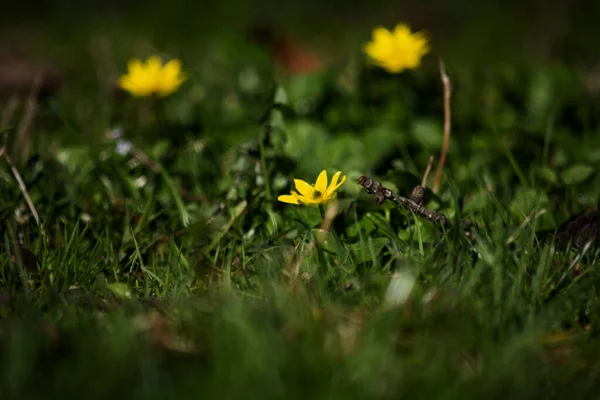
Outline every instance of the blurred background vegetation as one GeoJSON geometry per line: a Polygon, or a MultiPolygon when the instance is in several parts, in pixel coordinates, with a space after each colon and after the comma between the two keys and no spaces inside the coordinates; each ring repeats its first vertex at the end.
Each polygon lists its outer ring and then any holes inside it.
{"type": "Polygon", "coordinates": [[[3,122],[13,156],[48,232],[41,235],[9,167],[0,165],[0,284],[0,394],[10,398],[152,398],[344,398],[507,398],[574,397],[597,393],[600,273],[597,254],[590,249],[558,251],[539,231],[552,232],[571,216],[596,209],[600,199],[600,55],[599,2],[583,1],[321,1],[41,1],[28,0],[3,7],[0,13],[0,112],[14,106],[14,119],[3,122]],[[372,175],[405,195],[419,182],[430,155],[439,155],[442,138],[442,99],[437,57],[444,57],[453,83],[453,134],[443,191],[437,197],[429,193],[425,204],[452,217],[470,216],[480,231],[479,241],[469,242],[460,233],[442,237],[432,225],[390,204],[380,207],[355,183],[360,174],[372,175]],[[289,192],[293,176],[311,181],[322,168],[348,173],[333,228],[336,243],[320,244],[294,268],[292,260],[315,243],[313,228],[319,224],[320,213],[277,203],[275,195],[289,192]],[[155,54],[180,59],[189,78],[179,92],[165,100],[160,121],[146,103],[125,96],[114,87],[130,58],[155,54]],[[432,51],[419,70],[392,76],[368,64],[361,49],[376,25],[391,27],[402,20],[431,36],[432,51]],[[45,75],[35,119],[28,115],[27,95],[39,70],[45,75]],[[110,134],[122,128],[123,136],[160,166],[120,149],[110,134]],[[300,74],[316,60],[329,68],[300,74]]]}
{"type": "MultiPolygon", "coordinates": [[[[508,1],[492,0],[483,2],[426,0],[417,2],[380,0],[374,1],[235,1],[107,1],[82,2],[70,1],[24,1],[4,9],[0,16],[0,93],[14,91],[15,87],[24,92],[29,91],[37,67],[48,70],[50,91],[59,87],[62,100],[78,104],[78,113],[72,117],[81,123],[91,113],[104,115],[109,121],[111,112],[106,106],[110,101],[116,80],[131,57],[144,57],[153,53],[180,58],[197,84],[190,91],[193,98],[203,103],[207,93],[225,98],[237,80],[242,81],[249,64],[265,80],[272,80],[274,72],[281,71],[281,53],[297,45],[313,54],[336,74],[343,74],[345,67],[354,61],[364,62],[362,48],[375,25],[390,27],[400,21],[408,22],[415,30],[425,30],[432,40],[433,53],[427,59],[423,68],[432,78],[437,72],[437,57],[443,57],[452,72],[454,86],[464,92],[486,87],[486,82],[501,80],[510,86],[500,97],[518,101],[528,95],[518,91],[525,86],[531,86],[531,93],[543,87],[545,82],[554,81],[547,95],[561,97],[565,91],[557,90],[555,83],[585,97],[587,111],[577,110],[593,120],[578,125],[594,124],[600,96],[600,56],[597,47],[600,37],[596,16],[600,14],[600,4],[589,1],[508,1]],[[264,68],[275,58],[275,69],[264,68]]],[[[467,96],[471,102],[460,102],[459,113],[472,114],[478,110],[477,101],[467,96]]],[[[439,91],[438,83],[431,81],[428,94],[439,91]]],[[[106,123],[100,123],[92,138],[106,128],[106,123]]],[[[320,86],[310,80],[294,86],[320,86]]],[[[258,115],[246,115],[247,121],[256,122],[258,115]]],[[[275,81],[281,83],[286,75],[275,75],[275,81]]],[[[257,90],[266,93],[264,85],[257,90]]],[[[196,117],[188,116],[188,123],[196,117]]]]}
{"type": "Polygon", "coordinates": [[[61,55],[73,55],[79,46],[89,46],[94,36],[105,36],[116,45],[128,44],[127,37],[143,37],[155,46],[201,56],[209,43],[217,38],[243,33],[250,25],[267,24],[280,31],[300,37],[334,54],[364,41],[373,25],[391,25],[404,20],[416,28],[427,30],[435,40],[435,46],[445,58],[455,58],[475,64],[524,60],[529,61],[563,61],[574,64],[592,66],[598,61],[597,45],[600,35],[597,24],[600,7],[597,2],[583,0],[565,1],[556,0],[546,1],[539,0],[511,1],[489,0],[485,2],[428,0],[418,2],[381,0],[371,1],[277,1],[273,0],[251,1],[207,1],[197,2],[184,0],[160,1],[120,1],[114,0],[92,1],[41,1],[27,0],[4,8],[0,18],[2,33],[1,46],[43,56],[67,64],[82,60],[61,59],[61,55]]]}

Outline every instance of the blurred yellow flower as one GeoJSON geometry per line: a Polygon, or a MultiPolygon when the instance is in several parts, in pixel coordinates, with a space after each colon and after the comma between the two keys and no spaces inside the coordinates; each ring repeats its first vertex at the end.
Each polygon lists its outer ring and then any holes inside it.
{"type": "Polygon", "coordinates": [[[406,69],[414,69],[419,67],[421,59],[429,50],[428,40],[422,32],[411,33],[410,28],[405,24],[399,24],[394,28],[393,32],[383,27],[378,27],[373,30],[372,37],[372,41],[366,44],[364,50],[374,63],[382,67],[390,73],[398,73],[406,69]]]}
{"type": "Polygon", "coordinates": [[[279,195],[278,200],[285,203],[305,205],[308,206],[315,206],[328,203],[337,197],[336,190],[346,181],[346,176],[342,177],[341,181],[338,181],[342,173],[340,170],[333,175],[331,182],[328,187],[328,180],[326,170],[323,170],[319,175],[315,184],[311,185],[302,180],[294,179],[295,186],[298,192],[292,190],[290,195],[279,195]]]}
{"type": "Polygon", "coordinates": [[[145,97],[155,95],[163,97],[167,96],[176,91],[185,79],[181,69],[181,62],[176,59],[171,60],[163,66],[160,58],[156,56],[152,56],[147,59],[145,63],[138,59],[132,59],[128,64],[128,73],[120,77],[119,82],[119,87],[138,97],[145,97]]]}

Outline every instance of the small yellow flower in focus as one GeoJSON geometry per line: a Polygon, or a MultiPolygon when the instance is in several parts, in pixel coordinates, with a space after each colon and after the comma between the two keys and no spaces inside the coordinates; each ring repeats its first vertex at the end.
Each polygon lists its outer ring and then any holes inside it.
{"type": "Polygon", "coordinates": [[[119,79],[119,87],[138,97],[146,97],[156,95],[163,97],[170,95],[178,89],[185,79],[181,69],[181,62],[176,59],[171,60],[163,66],[160,58],[156,56],[152,56],[147,59],[145,63],[138,59],[132,59],[128,64],[128,73],[119,79]]]}
{"type": "Polygon", "coordinates": [[[404,24],[398,24],[392,32],[382,27],[378,27],[373,30],[373,37],[372,41],[366,44],[364,50],[374,63],[382,67],[391,73],[398,73],[406,69],[414,69],[419,67],[421,59],[429,50],[428,40],[422,32],[411,33],[410,28],[404,24]]]}
{"type": "Polygon", "coordinates": [[[302,180],[294,179],[295,186],[298,192],[292,190],[290,195],[279,195],[278,200],[285,203],[305,205],[306,206],[315,206],[328,203],[337,197],[336,190],[346,181],[346,176],[342,177],[341,182],[339,179],[342,173],[340,170],[333,175],[331,182],[328,187],[328,180],[326,170],[323,170],[319,175],[315,184],[311,185],[302,180]]]}

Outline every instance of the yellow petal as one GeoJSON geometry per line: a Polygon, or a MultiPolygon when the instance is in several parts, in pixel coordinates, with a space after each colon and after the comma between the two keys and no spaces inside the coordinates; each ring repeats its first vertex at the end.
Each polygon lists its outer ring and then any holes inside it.
{"type": "Polygon", "coordinates": [[[418,50],[419,56],[421,57],[429,52],[430,49],[427,37],[426,38],[425,34],[419,32],[414,34],[413,38],[415,42],[415,46],[418,50]]]}
{"type": "Polygon", "coordinates": [[[129,74],[133,75],[140,72],[141,71],[143,71],[143,66],[142,62],[138,59],[131,59],[128,63],[128,70],[129,74]]]}
{"type": "Polygon", "coordinates": [[[327,174],[326,170],[323,170],[319,175],[315,184],[314,189],[318,191],[320,194],[324,194],[326,192],[327,188],[327,183],[328,181],[327,174]]]}
{"type": "Polygon", "coordinates": [[[160,58],[156,56],[152,56],[147,59],[145,63],[143,63],[138,59],[131,59],[128,63],[128,73],[120,78],[118,83],[120,87],[129,92],[135,96],[149,96],[161,89],[158,85],[161,81],[160,77],[161,73],[161,63],[160,58]]]}
{"type": "Polygon", "coordinates": [[[313,197],[314,191],[314,187],[302,180],[298,179],[294,179],[294,183],[296,188],[300,194],[306,197],[311,198],[313,197]]]}
{"type": "Polygon", "coordinates": [[[339,171],[334,174],[328,187],[326,192],[329,194],[330,194],[335,191],[337,183],[342,172],[340,171],[339,171]]]}
{"type": "Polygon", "coordinates": [[[130,76],[124,75],[126,76],[122,76],[119,80],[118,85],[121,89],[134,93],[137,92],[135,83],[133,81],[130,76]]]}
{"type": "Polygon", "coordinates": [[[291,204],[300,204],[297,196],[291,194],[289,195],[282,195],[278,196],[278,201],[291,204]]]}
{"type": "Polygon", "coordinates": [[[161,58],[155,55],[151,56],[147,59],[145,68],[148,70],[155,71],[160,71],[162,64],[161,58]]]}
{"type": "Polygon", "coordinates": [[[397,24],[394,30],[393,34],[396,39],[400,39],[401,38],[405,40],[406,38],[410,38],[411,34],[410,28],[405,24],[397,24]]]}
{"type": "Polygon", "coordinates": [[[140,80],[135,77],[128,75],[122,76],[119,80],[119,87],[131,93],[132,95],[140,97],[141,96],[147,96],[151,94],[151,89],[142,83],[140,83],[140,80]]]}
{"type": "Polygon", "coordinates": [[[373,38],[372,42],[367,43],[364,49],[368,56],[376,60],[383,58],[385,58],[386,55],[393,44],[394,39],[392,33],[388,30],[382,27],[378,27],[373,30],[372,36],[373,38]]]}
{"type": "Polygon", "coordinates": [[[392,73],[398,73],[402,71],[407,68],[406,66],[397,62],[385,62],[380,65],[389,72],[392,73]]]}
{"type": "Polygon", "coordinates": [[[162,69],[161,76],[157,84],[157,92],[163,96],[168,95],[176,91],[183,82],[185,78],[181,71],[181,61],[175,59],[168,62],[162,69]]]}
{"type": "Polygon", "coordinates": [[[312,207],[316,206],[321,203],[321,199],[319,198],[315,199],[311,197],[307,197],[300,195],[297,196],[300,205],[301,204],[307,206],[312,207]]]}
{"type": "Polygon", "coordinates": [[[374,42],[384,42],[392,39],[392,33],[387,29],[383,27],[377,27],[373,30],[372,34],[374,42]]]}
{"type": "Polygon", "coordinates": [[[364,50],[367,55],[372,59],[376,60],[379,58],[379,54],[376,43],[370,42],[365,45],[364,50]]]}
{"type": "Polygon", "coordinates": [[[344,184],[346,180],[346,176],[344,175],[339,183],[335,186],[333,190],[335,191],[336,190],[344,184]]]}
{"type": "Polygon", "coordinates": [[[346,181],[346,176],[343,176],[340,182],[338,184],[338,180],[342,172],[338,171],[332,178],[331,184],[329,186],[326,193],[326,197],[334,197],[335,195],[336,190],[346,181]]]}
{"type": "Polygon", "coordinates": [[[408,25],[402,23],[396,25],[391,32],[382,27],[378,27],[373,30],[373,40],[365,45],[364,49],[365,53],[369,56],[374,64],[378,65],[392,73],[397,73],[409,68],[413,69],[418,67],[421,63],[421,59],[429,50],[428,41],[425,35],[421,32],[412,33],[408,25]]]}
{"type": "Polygon", "coordinates": [[[377,41],[368,43],[365,47],[365,51],[369,57],[375,59],[379,59],[387,57],[390,50],[392,46],[390,45],[388,41],[385,42],[377,41]]]}
{"type": "Polygon", "coordinates": [[[181,62],[177,59],[173,59],[163,66],[163,75],[165,78],[172,79],[176,79],[180,73],[181,69],[181,62]]]}
{"type": "Polygon", "coordinates": [[[337,195],[338,194],[334,193],[326,198],[325,198],[320,202],[323,204],[328,204],[332,202],[332,201],[336,199],[337,195]]]}
{"type": "Polygon", "coordinates": [[[128,75],[124,75],[119,78],[118,85],[121,88],[125,90],[130,90],[131,84],[131,80],[129,76],[128,75]]]}
{"type": "Polygon", "coordinates": [[[337,171],[333,176],[331,180],[331,182],[328,188],[328,190],[329,190],[334,187],[335,187],[337,183],[342,172],[341,171],[337,171]]]}

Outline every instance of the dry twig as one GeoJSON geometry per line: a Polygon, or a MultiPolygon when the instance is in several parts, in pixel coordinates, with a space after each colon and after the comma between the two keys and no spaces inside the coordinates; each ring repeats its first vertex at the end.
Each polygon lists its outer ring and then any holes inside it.
{"type": "Polygon", "coordinates": [[[11,97],[3,108],[2,113],[0,119],[0,132],[6,130],[10,121],[11,121],[14,115],[18,108],[20,101],[19,96],[15,95],[11,97]]]}
{"type": "MultiPolygon", "coordinates": [[[[443,214],[429,209],[421,205],[422,195],[424,192],[424,186],[417,186],[413,191],[410,199],[399,195],[391,190],[385,187],[380,183],[372,179],[365,176],[361,176],[357,183],[364,187],[368,194],[374,194],[377,202],[380,206],[386,200],[392,201],[399,206],[404,206],[414,213],[429,220],[443,229],[446,230],[452,227],[452,221],[443,214]]],[[[463,221],[463,230],[465,235],[469,238],[473,238],[472,225],[472,221],[468,218],[463,221]]]]}
{"type": "MultiPolygon", "coordinates": [[[[317,240],[314,241],[308,244],[303,252],[298,257],[291,274],[293,277],[290,286],[294,286],[301,269],[302,265],[308,256],[310,255],[316,244],[317,240]]],[[[331,203],[327,208],[322,221],[319,228],[323,233],[327,232],[331,229],[331,225],[334,219],[337,214],[339,208],[337,203],[331,203]]],[[[320,234],[320,232],[316,234],[320,234]]]]}
{"type": "Polygon", "coordinates": [[[358,183],[365,188],[366,192],[371,194],[375,194],[375,199],[380,206],[385,200],[389,200],[399,205],[403,205],[414,213],[424,217],[438,225],[445,227],[449,227],[451,225],[451,221],[443,214],[432,210],[427,209],[413,199],[406,198],[397,194],[391,190],[386,188],[380,183],[370,178],[364,176],[360,176],[358,183]]]}
{"type": "Polygon", "coordinates": [[[439,162],[434,183],[433,190],[434,194],[438,192],[440,185],[443,171],[449,146],[451,126],[451,110],[450,106],[451,94],[451,82],[449,76],[447,75],[444,62],[440,59],[439,65],[441,78],[444,90],[444,139],[439,162]]]}
{"type": "Polygon", "coordinates": [[[15,158],[16,164],[20,165],[28,159],[30,150],[30,130],[37,111],[37,98],[42,82],[43,77],[39,74],[35,76],[32,87],[25,104],[25,112],[18,129],[12,148],[11,154],[15,158]]]}
{"type": "MultiPolygon", "coordinates": [[[[6,148],[8,136],[5,126],[1,126],[1,130],[4,130],[2,146],[0,149],[0,157],[4,157],[20,188],[22,194],[41,232],[45,236],[38,212],[29,194],[26,186],[20,174],[6,148]]],[[[22,138],[26,136],[32,121],[35,115],[36,103],[35,99],[39,89],[41,78],[36,77],[32,90],[28,99],[26,110],[17,135],[18,138],[22,138]]],[[[17,110],[15,105],[9,113],[3,115],[3,124],[8,124],[9,117],[17,110]]]]}
{"type": "Polygon", "coordinates": [[[43,231],[38,213],[29,195],[25,184],[20,174],[8,154],[5,150],[5,145],[0,150],[0,155],[4,156],[5,159],[14,176],[18,183],[24,198],[38,226],[43,231]]]}
{"type": "Polygon", "coordinates": [[[422,187],[426,187],[428,178],[431,171],[434,160],[434,156],[430,156],[425,172],[422,179],[421,185],[422,187]]]}

